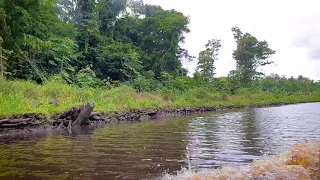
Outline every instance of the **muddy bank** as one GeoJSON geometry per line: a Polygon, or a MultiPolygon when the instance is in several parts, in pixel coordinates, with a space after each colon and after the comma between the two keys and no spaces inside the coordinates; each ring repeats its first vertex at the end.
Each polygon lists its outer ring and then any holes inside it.
{"type": "MultiPolygon", "coordinates": [[[[295,103],[272,103],[267,105],[247,105],[235,106],[213,107],[198,107],[194,108],[190,107],[185,107],[176,109],[170,108],[147,109],[143,110],[131,110],[123,112],[112,112],[110,113],[92,112],[88,120],[86,125],[91,125],[97,123],[116,124],[118,123],[139,122],[151,120],[159,120],[174,117],[185,116],[194,114],[198,114],[212,112],[230,110],[249,108],[253,108],[272,107],[286,105],[295,103]]],[[[82,107],[76,107],[78,108],[73,108],[65,113],[53,116],[51,121],[53,126],[57,126],[62,123],[67,126],[70,121],[75,121],[78,116],[80,112],[82,107]]],[[[306,102],[300,102],[303,103],[308,103],[306,102]]]]}
{"type": "Polygon", "coordinates": [[[12,129],[10,128],[18,129],[22,129],[27,127],[31,128],[32,127],[37,127],[44,124],[48,124],[47,123],[45,116],[38,114],[23,114],[25,115],[21,115],[13,116],[9,118],[0,118],[0,132],[4,129],[12,129]]]}
{"type": "MultiPolygon", "coordinates": [[[[213,107],[205,107],[197,108],[185,107],[177,109],[163,108],[156,109],[136,110],[131,110],[123,112],[112,112],[110,113],[92,112],[87,120],[85,125],[94,126],[108,124],[126,123],[147,121],[152,120],[157,120],[175,117],[219,111],[249,108],[270,107],[292,104],[294,103],[273,103],[265,105],[247,105],[235,106],[213,107]]],[[[51,130],[61,130],[66,129],[70,132],[72,127],[72,123],[76,120],[80,113],[83,107],[75,107],[61,114],[56,114],[48,120],[44,115],[38,114],[27,114],[19,116],[15,116],[5,119],[0,117],[0,137],[6,134],[21,134],[41,132],[45,131],[46,129],[51,130]]],[[[299,102],[302,103],[307,103],[305,102],[299,102]]]]}

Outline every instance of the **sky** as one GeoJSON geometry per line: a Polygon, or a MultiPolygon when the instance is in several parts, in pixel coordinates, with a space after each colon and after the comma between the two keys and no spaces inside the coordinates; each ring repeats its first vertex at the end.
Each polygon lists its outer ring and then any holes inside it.
{"type": "MultiPolygon", "coordinates": [[[[219,58],[216,62],[216,76],[226,76],[230,70],[235,69],[235,61],[232,57],[232,52],[236,46],[231,29],[232,27],[237,26],[245,33],[247,32],[258,38],[258,40],[267,40],[270,48],[275,50],[276,54],[269,59],[275,63],[261,69],[267,74],[274,73],[288,77],[302,75],[315,80],[320,80],[320,0],[268,0],[264,1],[260,0],[143,0],[147,4],[159,5],[166,10],[174,9],[189,17],[191,21],[189,25],[191,32],[186,35],[186,41],[182,46],[188,50],[190,54],[197,57],[199,52],[204,49],[204,46],[208,40],[214,38],[221,39],[222,47],[220,51],[219,58]]],[[[184,67],[188,69],[191,75],[193,73],[197,64],[197,59],[191,62],[185,61],[183,63],[184,67]]]]}

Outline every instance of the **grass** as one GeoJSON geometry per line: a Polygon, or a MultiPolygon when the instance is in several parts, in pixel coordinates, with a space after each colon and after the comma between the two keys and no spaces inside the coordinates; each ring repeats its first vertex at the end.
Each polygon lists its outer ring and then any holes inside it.
{"type": "Polygon", "coordinates": [[[309,102],[320,101],[320,97],[319,93],[311,93],[307,95],[299,93],[289,95],[285,93],[275,93],[259,91],[254,92],[250,91],[242,91],[234,95],[230,95],[220,92],[213,92],[206,88],[196,87],[183,92],[172,90],[161,91],[152,93],[146,92],[137,92],[132,87],[125,85],[112,89],[94,88],[79,88],[75,86],[65,84],[55,81],[51,81],[43,85],[39,85],[29,81],[0,81],[0,117],[7,117],[17,115],[33,113],[42,114],[49,117],[57,113],[63,112],[73,107],[83,105],[86,101],[95,102],[97,106],[95,110],[101,112],[107,112],[124,111],[134,109],[176,108],[185,107],[218,107],[242,105],[265,105],[273,103],[288,103],[309,102]]]}

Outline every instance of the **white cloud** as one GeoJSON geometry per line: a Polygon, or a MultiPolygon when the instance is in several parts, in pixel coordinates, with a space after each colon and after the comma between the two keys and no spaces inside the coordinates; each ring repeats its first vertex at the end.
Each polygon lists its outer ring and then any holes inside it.
{"type": "MultiPolygon", "coordinates": [[[[189,16],[191,20],[190,26],[191,32],[186,37],[186,42],[184,46],[192,55],[197,56],[199,52],[203,49],[205,43],[210,39],[215,37],[221,39],[222,48],[219,59],[216,63],[217,70],[216,71],[218,76],[223,76],[227,75],[229,71],[235,68],[235,60],[232,59],[232,51],[235,47],[235,43],[232,35],[231,28],[236,25],[241,28],[243,32],[248,32],[256,37],[260,40],[267,40],[271,48],[278,52],[270,59],[274,61],[275,65],[262,68],[267,73],[277,73],[288,77],[302,75],[315,79],[320,80],[320,71],[315,67],[320,67],[320,12],[318,8],[320,4],[317,0],[307,0],[303,1],[297,0],[286,1],[272,0],[265,1],[249,0],[171,0],[145,0],[145,3],[159,5],[166,9],[175,9],[189,16]],[[312,61],[312,59],[317,60],[319,61],[312,61]]],[[[192,73],[197,63],[196,60],[192,62],[184,62],[184,66],[192,73]]]]}
{"type": "Polygon", "coordinates": [[[318,16],[305,17],[299,20],[301,27],[297,30],[298,34],[294,40],[293,45],[299,47],[305,48],[307,50],[308,56],[309,59],[314,60],[320,61],[320,26],[316,23],[320,21],[320,15],[316,15],[318,16]]]}

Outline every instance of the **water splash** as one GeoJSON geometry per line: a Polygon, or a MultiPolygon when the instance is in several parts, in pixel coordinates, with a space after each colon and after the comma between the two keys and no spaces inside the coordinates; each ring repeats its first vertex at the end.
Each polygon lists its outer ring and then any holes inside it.
{"type": "Polygon", "coordinates": [[[220,169],[212,170],[208,170],[197,172],[192,170],[184,169],[180,171],[177,175],[173,175],[167,174],[159,179],[166,180],[191,180],[224,179],[305,179],[316,180],[320,179],[320,143],[314,140],[310,141],[305,141],[296,143],[288,152],[283,153],[273,156],[266,156],[258,160],[254,161],[251,165],[238,167],[224,167],[220,169]]]}

